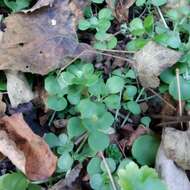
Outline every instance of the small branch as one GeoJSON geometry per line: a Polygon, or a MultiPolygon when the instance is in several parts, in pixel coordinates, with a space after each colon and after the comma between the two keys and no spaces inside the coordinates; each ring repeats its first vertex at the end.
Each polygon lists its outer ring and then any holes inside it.
{"type": "MultiPolygon", "coordinates": [[[[182,110],[182,103],[181,92],[180,83],[179,74],[179,70],[180,69],[176,68],[176,74],[177,86],[178,96],[179,110],[179,116],[182,116],[183,112],[182,114],[183,111],[182,110]]],[[[182,121],[181,123],[181,127],[183,127],[182,121]]]]}
{"type": "Polygon", "coordinates": [[[113,189],[113,190],[117,190],[117,187],[116,186],[113,178],[108,164],[106,161],[105,156],[104,158],[103,152],[99,152],[101,157],[102,157],[103,162],[108,173],[108,175],[110,179],[113,189]]]}
{"type": "Polygon", "coordinates": [[[157,9],[163,23],[165,27],[169,29],[168,25],[167,24],[161,11],[159,7],[157,5],[157,9]]]}

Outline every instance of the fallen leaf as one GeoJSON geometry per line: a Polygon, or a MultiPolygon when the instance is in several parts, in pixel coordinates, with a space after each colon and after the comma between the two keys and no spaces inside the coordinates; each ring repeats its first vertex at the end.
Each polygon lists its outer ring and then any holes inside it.
{"type": "Polygon", "coordinates": [[[168,190],[189,190],[190,184],[190,183],[185,172],[180,168],[175,165],[173,160],[169,159],[165,154],[162,144],[161,144],[158,151],[156,159],[156,169],[159,174],[159,176],[163,179],[166,184],[168,188],[168,190]]]}
{"type": "Polygon", "coordinates": [[[28,82],[23,73],[15,71],[7,71],[5,72],[7,79],[7,91],[11,105],[13,106],[11,107],[16,107],[20,104],[25,103],[30,101],[34,98],[34,94],[31,89],[30,84],[29,86],[28,82]]]}
{"type": "Polygon", "coordinates": [[[143,87],[147,88],[149,87],[154,88],[158,87],[160,82],[158,77],[161,72],[167,68],[172,66],[173,65],[178,61],[182,54],[179,52],[162,46],[152,41],[151,40],[148,44],[143,47],[140,51],[136,52],[134,57],[136,62],[134,66],[138,72],[138,76],[143,87]]]}
{"type": "Polygon", "coordinates": [[[79,163],[78,165],[74,167],[66,177],[67,178],[64,178],[59,181],[54,185],[50,188],[47,190],[81,190],[81,188],[80,188],[78,183],[76,182],[78,177],[79,177],[82,167],[81,163],[80,165],[79,163]]]}
{"type": "Polygon", "coordinates": [[[173,9],[181,7],[186,6],[188,5],[188,1],[186,0],[168,0],[166,5],[165,6],[166,9],[173,9]]]}
{"type": "MultiPolygon", "coordinates": [[[[79,19],[82,14],[81,10],[75,5],[74,1],[64,0],[56,0],[52,7],[44,7],[43,9],[39,9],[29,14],[19,13],[12,14],[5,19],[5,23],[6,27],[0,47],[0,57],[1,61],[0,66],[0,70],[10,70],[28,72],[41,74],[43,75],[48,73],[51,71],[66,65],[70,59],[79,55],[86,50],[91,49],[88,45],[80,43],[78,41],[76,33],[76,26],[79,19]]],[[[82,55],[85,57],[90,53],[82,55]]]]}
{"type": "Polygon", "coordinates": [[[52,7],[54,0],[38,0],[36,4],[31,8],[27,10],[23,10],[22,12],[26,13],[35,11],[36,10],[42,7],[48,6],[52,7]]]}
{"type": "Polygon", "coordinates": [[[162,142],[165,153],[167,157],[175,161],[177,164],[179,166],[185,170],[190,170],[190,130],[184,131],[177,130],[173,128],[165,128],[162,135],[162,142]]]}
{"type": "Polygon", "coordinates": [[[56,156],[52,153],[48,146],[42,138],[33,133],[29,127],[24,120],[21,114],[15,114],[9,117],[5,116],[0,119],[1,130],[0,131],[0,151],[12,161],[16,166],[19,169],[31,180],[42,180],[46,179],[51,176],[54,172],[56,168],[56,164],[57,160],[56,156]]]}

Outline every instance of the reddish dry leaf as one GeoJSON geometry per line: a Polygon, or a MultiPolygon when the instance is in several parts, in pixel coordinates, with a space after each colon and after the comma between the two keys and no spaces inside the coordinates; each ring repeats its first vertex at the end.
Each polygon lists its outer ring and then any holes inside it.
{"type": "Polygon", "coordinates": [[[0,142],[3,138],[3,143],[1,143],[0,150],[4,154],[22,171],[23,171],[30,180],[42,180],[46,179],[51,176],[54,172],[56,168],[56,164],[57,160],[56,156],[52,153],[48,146],[42,138],[33,133],[29,127],[24,120],[21,114],[15,114],[9,117],[5,115],[0,121],[1,125],[0,142]]]}
{"type": "Polygon", "coordinates": [[[65,65],[71,58],[75,57],[85,50],[90,48],[85,44],[79,44],[76,34],[76,25],[82,14],[81,10],[77,6],[74,1],[64,0],[56,0],[52,7],[46,7],[37,10],[29,14],[19,13],[12,14],[5,19],[6,30],[5,30],[0,47],[0,57],[1,61],[0,66],[0,70],[7,70],[5,69],[27,72],[42,74],[46,74],[54,69],[59,68],[65,65]]]}

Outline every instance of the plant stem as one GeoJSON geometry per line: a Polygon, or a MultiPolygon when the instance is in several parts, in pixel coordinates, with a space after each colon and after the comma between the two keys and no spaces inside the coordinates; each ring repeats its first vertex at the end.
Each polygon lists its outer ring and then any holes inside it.
{"type": "Polygon", "coordinates": [[[158,5],[157,8],[157,9],[160,16],[165,27],[169,29],[168,25],[167,24],[161,11],[158,5]]]}
{"type": "MultiPolygon", "coordinates": [[[[120,108],[119,108],[116,110],[115,119],[117,121],[118,116],[120,108]]],[[[122,92],[123,91],[120,91],[119,98],[119,102],[121,102],[122,92]]]]}
{"type": "Polygon", "coordinates": [[[85,135],[83,140],[79,146],[76,151],[76,153],[79,153],[85,143],[88,138],[88,135],[87,134],[85,135]]]}
{"type": "Polygon", "coordinates": [[[55,116],[56,112],[57,111],[54,111],[50,118],[49,123],[48,121],[48,126],[51,126],[51,124],[55,116]]]}
{"type": "Polygon", "coordinates": [[[113,178],[108,164],[106,161],[105,156],[104,158],[103,152],[99,152],[101,157],[102,157],[103,162],[108,173],[108,175],[110,179],[113,189],[113,190],[117,190],[117,187],[116,186],[113,178]]]}

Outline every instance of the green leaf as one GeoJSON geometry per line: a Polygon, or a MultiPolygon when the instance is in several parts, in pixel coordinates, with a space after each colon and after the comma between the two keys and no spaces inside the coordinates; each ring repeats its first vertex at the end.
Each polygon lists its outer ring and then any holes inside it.
{"type": "Polygon", "coordinates": [[[138,103],[134,101],[130,101],[126,103],[127,109],[132,113],[135,115],[137,115],[141,113],[141,109],[138,103]]]}
{"type": "Polygon", "coordinates": [[[161,6],[167,3],[167,0],[151,0],[151,4],[155,6],[161,6]]]}
{"type": "Polygon", "coordinates": [[[145,31],[142,20],[139,18],[134,18],[130,23],[130,25],[129,23],[131,33],[136,36],[140,36],[144,34],[145,31]]]}
{"type": "Polygon", "coordinates": [[[120,107],[120,96],[118,95],[110,95],[104,99],[104,102],[109,109],[119,109],[120,107]]]}
{"type": "Polygon", "coordinates": [[[145,127],[149,127],[151,120],[151,118],[147,116],[143,117],[142,117],[140,121],[145,127]]]}
{"type": "Polygon", "coordinates": [[[18,0],[14,1],[10,0],[4,0],[4,2],[8,8],[9,8],[14,12],[16,12],[28,7],[29,7],[31,0],[18,0]]]}
{"type": "Polygon", "coordinates": [[[107,49],[112,49],[116,47],[117,45],[117,38],[116,37],[112,35],[112,37],[108,40],[107,45],[107,49]]]}
{"type": "Polygon", "coordinates": [[[88,174],[91,176],[93,175],[101,172],[100,163],[101,165],[101,159],[97,157],[93,157],[95,158],[92,158],[88,164],[87,169],[88,174]]]}
{"type": "Polygon", "coordinates": [[[29,184],[28,189],[26,190],[41,190],[41,187],[39,185],[33,184],[29,184]]]}
{"type": "Polygon", "coordinates": [[[149,168],[148,166],[144,166],[140,168],[139,168],[137,164],[133,162],[131,162],[127,164],[125,168],[119,169],[118,174],[119,179],[118,182],[122,190],[167,190],[167,188],[165,184],[159,179],[158,174],[157,174],[155,169],[149,168]]]}
{"type": "Polygon", "coordinates": [[[144,23],[144,27],[147,32],[152,32],[153,31],[154,23],[154,19],[153,15],[149,15],[145,18],[144,23]]]}
{"type": "Polygon", "coordinates": [[[58,160],[58,163],[57,164],[59,169],[62,171],[66,172],[70,169],[71,169],[73,163],[73,159],[70,155],[70,154],[66,152],[67,153],[65,153],[62,155],[61,156],[58,160]]]}
{"type": "Polygon", "coordinates": [[[116,76],[112,76],[114,77],[109,78],[106,83],[106,86],[109,91],[109,92],[115,94],[113,93],[118,93],[122,91],[124,87],[124,79],[120,77],[116,76]]]}
{"type": "Polygon", "coordinates": [[[90,179],[90,185],[93,189],[97,190],[102,188],[101,187],[103,184],[103,179],[101,175],[100,174],[97,174],[93,175],[90,179]]]}
{"type": "Polygon", "coordinates": [[[104,0],[90,0],[94,3],[100,4],[104,2],[104,0]]]}
{"type": "MultiPolygon", "coordinates": [[[[180,76],[179,75],[180,90],[181,94],[181,98],[182,100],[186,100],[190,99],[190,81],[188,81],[182,78],[184,77],[180,76]]],[[[178,100],[178,89],[177,80],[175,77],[170,84],[169,87],[169,92],[175,100],[178,100]]]]}
{"type": "Polygon", "coordinates": [[[88,20],[80,20],[79,23],[78,28],[83,31],[84,31],[90,28],[91,24],[88,20]]]}
{"type": "Polygon", "coordinates": [[[129,69],[125,75],[126,78],[135,79],[136,79],[136,75],[134,71],[135,70],[130,69],[130,71],[129,69]]]}
{"type": "Polygon", "coordinates": [[[133,40],[129,42],[128,42],[126,47],[128,51],[137,51],[144,47],[148,42],[150,40],[144,39],[135,39],[133,40]]]}
{"type": "MultiPolygon", "coordinates": [[[[105,159],[108,165],[111,172],[112,174],[116,169],[116,165],[115,161],[111,158],[107,158],[105,159]]],[[[103,172],[107,173],[107,170],[103,161],[101,163],[101,168],[103,172]]]]}
{"type": "Polygon", "coordinates": [[[49,146],[51,148],[59,146],[60,144],[59,138],[53,133],[47,133],[44,135],[44,139],[49,146]]]}
{"type": "Polygon", "coordinates": [[[169,68],[165,70],[160,74],[160,78],[164,83],[169,84],[171,83],[176,76],[174,74],[171,68],[169,68]]]}
{"type": "Polygon", "coordinates": [[[136,5],[139,6],[143,6],[145,4],[146,0],[136,0],[136,5]]]}
{"type": "Polygon", "coordinates": [[[96,28],[98,32],[105,32],[110,28],[111,24],[111,22],[109,20],[105,19],[100,19],[98,22],[98,24],[96,28]]]}
{"type": "Polygon", "coordinates": [[[80,118],[76,117],[73,117],[68,120],[67,131],[70,138],[77,137],[83,134],[86,130],[82,125],[80,118]]]}
{"type": "Polygon", "coordinates": [[[26,190],[28,186],[29,182],[26,177],[22,174],[18,172],[14,172],[16,173],[6,174],[0,177],[0,190],[17,190],[15,189],[22,190],[26,190]]]}
{"type": "Polygon", "coordinates": [[[113,18],[112,15],[112,10],[108,8],[104,8],[100,10],[98,14],[99,19],[104,19],[111,20],[113,18]]]}
{"type": "Polygon", "coordinates": [[[47,102],[48,108],[49,108],[55,111],[60,111],[64,110],[67,106],[67,102],[65,98],[64,97],[50,96],[49,95],[47,102]]]}
{"type": "Polygon", "coordinates": [[[171,31],[169,32],[168,33],[168,39],[166,43],[168,43],[166,44],[172,48],[179,48],[181,44],[181,41],[180,36],[178,32],[171,31]]]}
{"type": "Polygon", "coordinates": [[[58,78],[57,80],[59,84],[62,89],[67,87],[68,86],[72,84],[72,81],[75,77],[72,73],[68,72],[62,72],[58,78]]]}
{"type": "Polygon", "coordinates": [[[48,93],[49,94],[51,95],[62,94],[62,91],[60,86],[58,82],[56,77],[52,75],[49,75],[49,76],[45,78],[45,89],[48,93]]]}
{"type": "Polygon", "coordinates": [[[133,100],[135,95],[137,94],[137,90],[136,86],[132,85],[128,85],[127,84],[126,89],[124,92],[123,96],[124,100],[133,100]]]}
{"type": "Polygon", "coordinates": [[[132,154],[135,159],[136,159],[139,164],[144,165],[149,165],[149,166],[154,164],[157,152],[160,142],[157,137],[156,137],[152,135],[143,135],[139,137],[134,141],[132,148],[132,154]]]}
{"type": "Polygon", "coordinates": [[[88,143],[90,147],[91,148],[96,151],[102,151],[106,148],[108,147],[109,143],[109,136],[103,133],[96,131],[94,132],[89,134],[88,143]]]}

